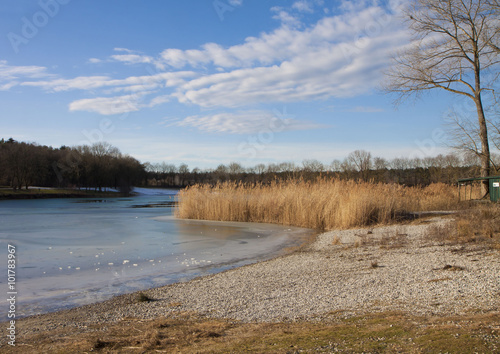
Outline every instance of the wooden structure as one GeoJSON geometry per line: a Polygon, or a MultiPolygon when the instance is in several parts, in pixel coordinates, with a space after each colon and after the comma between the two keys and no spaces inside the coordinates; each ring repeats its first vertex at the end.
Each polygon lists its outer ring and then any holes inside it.
{"type": "Polygon", "coordinates": [[[472,200],[472,186],[473,182],[480,181],[488,181],[489,185],[489,192],[491,202],[500,202],[500,176],[489,176],[491,177],[486,177],[466,178],[458,180],[459,198],[460,202],[462,199],[462,187],[465,187],[464,196],[464,200],[468,200],[472,200]],[[469,199],[467,199],[468,187],[470,185],[469,192],[469,199]]]}

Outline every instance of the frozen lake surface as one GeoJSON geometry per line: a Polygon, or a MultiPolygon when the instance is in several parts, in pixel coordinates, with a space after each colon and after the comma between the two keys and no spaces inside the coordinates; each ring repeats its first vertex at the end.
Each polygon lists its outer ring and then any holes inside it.
{"type": "MultiPolygon", "coordinates": [[[[0,201],[0,254],[6,269],[7,265],[8,244],[16,245],[16,278],[17,302],[16,315],[20,317],[101,301],[118,294],[147,289],[189,279],[270,258],[283,253],[284,248],[301,244],[313,231],[265,224],[207,222],[178,220],[173,217],[173,207],[176,191],[166,190],[136,189],[141,195],[124,198],[15,200],[0,201]]],[[[0,279],[0,288],[5,297],[7,293],[7,271],[0,279]]],[[[1,310],[6,317],[8,304],[3,301],[1,310]]]]}

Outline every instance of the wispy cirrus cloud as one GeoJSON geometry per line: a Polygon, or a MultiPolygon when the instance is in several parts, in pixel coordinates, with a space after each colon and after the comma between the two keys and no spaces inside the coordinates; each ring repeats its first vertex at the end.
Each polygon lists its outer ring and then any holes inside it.
{"type": "Polygon", "coordinates": [[[116,87],[123,91],[140,91],[149,90],[154,88],[180,86],[186,79],[198,76],[195,72],[189,71],[179,71],[177,72],[162,72],[149,75],[128,77],[124,79],[114,79],[109,76],[82,76],[71,79],[63,79],[59,78],[55,79],[40,81],[26,81],[20,84],[26,86],[40,87],[45,90],[54,92],[74,90],[94,90],[100,88],[116,87]]]}
{"type": "Polygon", "coordinates": [[[69,105],[69,111],[82,111],[95,112],[104,115],[110,115],[127,113],[137,111],[142,107],[141,101],[142,95],[122,95],[124,96],[108,97],[104,97],[76,100],[69,105]]]}
{"type": "Polygon", "coordinates": [[[143,108],[149,107],[150,108],[170,101],[171,99],[170,95],[157,96],[149,100],[145,98],[155,92],[151,91],[141,91],[132,94],[126,95],[107,97],[102,97],[82,99],[71,102],[69,106],[69,111],[82,111],[93,112],[105,115],[109,115],[120,114],[138,111],[143,108]]]}
{"type": "Polygon", "coordinates": [[[5,91],[11,89],[11,88],[20,84],[25,80],[46,78],[55,77],[48,72],[46,67],[36,66],[15,66],[9,65],[6,60],[0,60],[0,91],[5,91]]]}
{"type": "Polygon", "coordinates": [[[118,55],[113,55],[110,57],[114,60],[123,62],[129,64],[149,64],[154,62],[154,61],[153,57],[148,56],[144,55],[132,54],[120,54],[118,55]]]}
{"type": "Polygon", "coordinates": [[[201,116],[190,116],[176,122],[168,124],[174,126],[195,128],[201,131],[209,133],[249,134],[271,131],[277,132],[299,130],[307,130],[324,128],[325,126],[313,122],[303,121],[290,117],[279,117],[271,111],[252,110],[251,111],[227,112],[201,116]]]}
{"type": "Polygon", "coordinates": [[[105,59],[91,58],[87,61],[91,64],[97,64],[113,62],[121,62],[127,64],[150,64],[155,62],[154,57],[146,55],[140,52],[125,48],[114,48],[113,50],[120,54],[115,54],[105,59]]]}

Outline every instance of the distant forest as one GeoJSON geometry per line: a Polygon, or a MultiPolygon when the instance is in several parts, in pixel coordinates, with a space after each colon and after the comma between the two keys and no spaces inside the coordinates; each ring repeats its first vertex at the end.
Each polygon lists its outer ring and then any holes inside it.
{"type": "MultiPolygon", "coordinates": [[[[379,157],[372,157],[370,153],[362,150],[357,150],[348,155],[344,160],[334,160],[329,166],[315,159],[305,160],[299,165],[292,162],[261,164],[251,167],[244,167],[235,161],[227,165],[221,164],[216,169],[202,170],[198,168],[190,168],[185,163],[178,166],[166,163],[142,163],[130,156],[122,154],[117,148],[107,143],[99,143],[74,147],[62,146],[58,148],[11,140],[0,139],[0,186],[10,187],[15,190],[32,186],[70,188],[88,188],[100,191],[107,187],[116,188],[125,193],[129,192],[132,186],[180,188],[195,184],[214,184],[227,181],[240,181],[244,183],[268,183],[272,181],[294,178],[308,180],[314,180],[320,177],[326,178],[349,179],[389,183],[395,183],[412,186],[417,185],[425,186],[437,182],[449,184],[455,183],[459,177],[479,176],[479,161],[475,155],[448,154],[432,157],[408,159],[403,157],[389,160],[379,157]]],[[[500,157],[494,156],[497,167],[500,157]]],[[[499,170],[494,168],[494,174],[500,174],[499,170]]]]}

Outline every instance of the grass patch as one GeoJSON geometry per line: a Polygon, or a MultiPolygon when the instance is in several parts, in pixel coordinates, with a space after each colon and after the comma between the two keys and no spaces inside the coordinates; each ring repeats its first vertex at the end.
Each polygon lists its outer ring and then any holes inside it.
{"type": "Polygon", "coordinates": [[[419,317],[397,313],[380,313],[364,316],[335,319],[326,322],[270,323],[239,323],[228,321],[201,318],[187,314],[175,319],[160,319],[148,321],[131,319],[113,324],[107,324],[105,329],[97,327],[78,332],[75,328],[59,328],[51,332],[50,336],[45,333],[20,338],[15,348],[5,348],[6,353],[24,353],[34,345],[39,352],[56,353],[96,352],[111,353],[175,352],[182,353],[242,353],[247,352],[270,353],[325,352],[342,352],[357,353],[366,352],[445,353],[467,353],[471,352],[494,353],[500,348],[499,314],[473,314],[461,317],[419,317]]]}
{"type": "Polygon", "coordinates": [[[178,218],[226,221],[259,222],[298,226],[320,230],[341,229],[380,224],[387,224],[407,218],[410,211],[447,210],[459,207],[456,188],[442,184],[434,184],[424,188],[416,187],[405,187],[401,185],[338,180],[319,179],[314,182],[299,180],[292,180],[267,184],[247,184],[228,182],[213,186],[199,185],[188,188],[179,193],[179,206],[176,211],[178,218]]]}
{"type": "Polygon", "coordinates": [[[149,302],[153,301],[153,299],[149,297],[149,296],[142,292],[139,292],[136,296],[137,303],[138,302],[149,302]]]}

